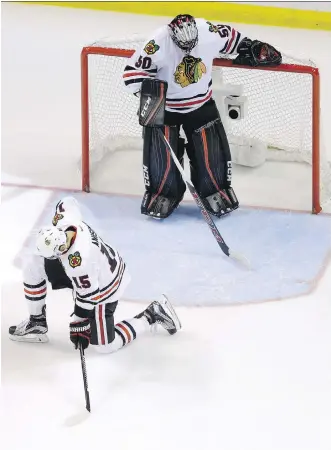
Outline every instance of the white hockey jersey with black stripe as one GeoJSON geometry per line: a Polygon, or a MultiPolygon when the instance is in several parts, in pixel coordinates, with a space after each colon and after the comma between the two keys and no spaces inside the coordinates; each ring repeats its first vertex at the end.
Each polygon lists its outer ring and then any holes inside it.
{"type": "Polygon", "coordinates": [[[79,205],[77,200],[73,197],[68,196],[61,199],[57,204],[55,209],[55,213],[52,220],[52,224],[61,228],[65,228],[65,226],[82,221],[82,216],[79,205]]]}
{"type": "MultiPolygon", "coordinates": [[[[99,304],[114,302],[119,300],[130,281],[130,277],[128,273],[124,262],[116,249],[111,247],[103,241],[93,229],[83,221],[79,205],[76,199],[72,197],[65,197],[57,203],[52,221],[53,225],[65,230],[75,231],[76,235],[69,250],[59,257],[63,267],[73,286],[75,302],[75,315],[81,318],[88,317],[90,312],[99,304]]],[[[23,268],[25,297],[28,302],[30,314],[40,314],[40,304],[44,304],[47,292],[47,277],[44,264],[44,258],[34,253],[26,261],[23,268]]]]}
{"type": "Polygon", "coordinates": [[[71,225],[70,228],[76,228],[76,235],[69,250],[60,257],[61,262],[67,275],[72,281],[73,286],[75,293],[75,315],[82,318],[89,316],[89,312],[101,303],[108,303],[118,301],[130,280],[125,264],[117,250],[106,244],[90,226],[83,222],[71,225]]]}
{"type": "Polygon", "coordinates": [[[135,52],[128,62],[124,70],[123,79],[126,86],[133,94],[139,92],[144,78],[158,78],[168,82],[168,88],[166,102],[166,110],[175,112],[186,113],[198,108],[212,97],[212,71],[213,59],[223,54],[236,54],[238,46],[244,36],[229,25],[215,25],[202,19],[196,19],[198,31],[198,43],[188,56],[174,43],[169,33],[167,25],[160,28],[146,41],[141,49],[135,52]]]}

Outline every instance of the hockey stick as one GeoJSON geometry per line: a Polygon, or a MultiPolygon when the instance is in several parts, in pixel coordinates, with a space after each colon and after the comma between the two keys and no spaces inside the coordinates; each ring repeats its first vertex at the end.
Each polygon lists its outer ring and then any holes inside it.
{"type": "Polygon", "coordinates": [[[215,238],[219,246],[225,255],[236,260],[240,262],[248,268],[250,268],[250,264],[248,259],[243,255],[239,253],[232,251],[225,242],[208,211],[206,209],[191,181],[187,176],[183,168],[177,158],[170,144],[161,129],[162,128],[157,128],[160,136],[164,142],[173,159],[173,160],[182,176],[183,180],[185,181],[192,196],[199,208],[204,219],[209,227],[215,238]]]}
{"type": "Polygon", "coordinates": [[[83,376],[84,388],[85,394],[86,408],[88,412],[91,412],[90,405],[90,400],[88,387],[87,376],[86,365],[84,351],[82,347],[83,346],[79,346],[81,362],[82,372],[83,376]]]}

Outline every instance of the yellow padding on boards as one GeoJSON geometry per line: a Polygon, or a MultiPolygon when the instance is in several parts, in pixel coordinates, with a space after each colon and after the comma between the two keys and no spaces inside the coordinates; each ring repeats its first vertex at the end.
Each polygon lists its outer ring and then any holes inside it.
{"type": "Polygon", "coordinates": [[[166,16],[173,17],[180,13],[188,13],[196,17],[201,17],[223,23],[231,22],[260,25],[310,29],[331,31],[331,13],[327,12],[300,10],[295,9],[232,3],[224,2],[151,2],[147,1],[143,2],[138,1],[128,2],[125,1],[119,2],[45,2],[25,2],[24,3],[85,9],[100,10],[149,15],[166,16]]]}

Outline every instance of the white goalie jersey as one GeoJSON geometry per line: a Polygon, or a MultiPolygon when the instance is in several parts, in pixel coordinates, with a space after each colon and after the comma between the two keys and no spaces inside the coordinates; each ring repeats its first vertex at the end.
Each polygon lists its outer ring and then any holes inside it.
{"type": "Polygon", "coordinates": [[[144,43],[143,47],[135,52],[124,69],[123,78],[126,87],[133,93],[139,92],[144,78],[158,78],[168,82],[168,89],[166,101],[166,110],[174,112],[186,113],[198,108],[212,97],[212,71],[213,59],[223,54],[236,54],[238,47],[244,36],[229,25],[215,25],[202,19],[196,19],[198,31],[198,42],[188,56],[173,42],[166,25],[161,28],[144,43]]]}

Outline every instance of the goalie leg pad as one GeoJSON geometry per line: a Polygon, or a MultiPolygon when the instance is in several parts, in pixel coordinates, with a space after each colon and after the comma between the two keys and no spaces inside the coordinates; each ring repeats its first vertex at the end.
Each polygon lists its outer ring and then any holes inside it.
{"type": "Polygon", "coordinates": [[[210,195],[214,192],[230,186],[232,177],[231,154],[227,138],[221,121],[217,119],[194,131],[192,136],[193,150],[193,157],[192,164],[195,168],[196,172],[196,188],[199,194],[203,197],[210,195]]]}
{"type": "Polygon", "coordinates": [[[230,149],[224,128],[219,118],[192,132],[192,138],[187,145],[191,144],[193,148],[188,152],[191,160],[191,168],[192,180],[208,211],[218,217],[222,216],[238,208],[239,204],[238,200],[231,185],[232,175],[232,166],[230,149]]]}
{"type": "MultiPolygon", "coordinates": [[[[161,219],[169,216],[179,204],[183,197],[185,192],[186,186],[168,150],[156,130],[152,128],[144,128],[144,135],[143,160],[143,174],[145,187],[146,191],[141,206],[141,213],[153,217],[161,219]]],[[[179,128],[176,126],[165,126],[163,131],[178,159],[183,165],[184,144],[184,140],[179,137],[179,128]]]]}

